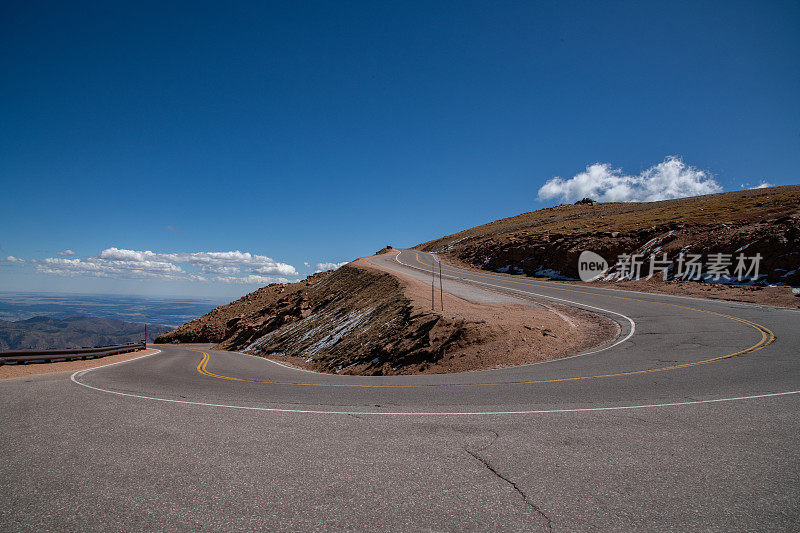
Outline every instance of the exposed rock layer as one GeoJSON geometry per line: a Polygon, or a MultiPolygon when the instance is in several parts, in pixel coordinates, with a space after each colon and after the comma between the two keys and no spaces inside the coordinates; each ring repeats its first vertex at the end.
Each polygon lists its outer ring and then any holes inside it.
{"type": "Polygon", "coordinates": [[[292,296],[296,293],[305,290],[319,282],[333,272],[329,271],[312,275],[300,282],[287,284],[271,284],[246,295],[239,299],[229,304],[218,307],[206,314],[185,324],[174,330],[159,336],[156,340],[157,343],[169,343],[173,342],[188,343],[220,343],[228,337],[228,322],[256,313],[292,296]]]}
{"type": "Polygon", "coordinates": [[[483,324],[468,324],[461,320],[454,320],[435,313],[416,312],[395,278],[388,274],[370,271],[350,266],[343,266],[334,274],[309,290],[297,292],[256,314],[229,322],[230,335],[218,348],[268,355],[302,357],[318,370],[351,373],[385,374],[392,373],[401,367],[415,367],[421,369],[438,361],[448,352],[491,338],[493,332],[483,324]]]}

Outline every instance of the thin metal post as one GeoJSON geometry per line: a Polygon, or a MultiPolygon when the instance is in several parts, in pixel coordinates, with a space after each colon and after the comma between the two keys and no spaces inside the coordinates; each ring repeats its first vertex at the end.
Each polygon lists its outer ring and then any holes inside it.
{"type": "Polygon", "coordinates": [[[431,269],[432,274],[431,289],[431,299],[432,297],[431,304],[432,308],[430,309],[435,310],[435,291],[434,287],[435,281],[435,265],[433,255],[431,255],[432,260],[431,269]]]}
{"type": "Polygon", "coordinates": [[[440,284],[440,289],[441,309],[443,313],[444,311],[443,288],[442,274],[442,270],[441,263],[442,262],[438,261],[439,268],[440,284]]]}

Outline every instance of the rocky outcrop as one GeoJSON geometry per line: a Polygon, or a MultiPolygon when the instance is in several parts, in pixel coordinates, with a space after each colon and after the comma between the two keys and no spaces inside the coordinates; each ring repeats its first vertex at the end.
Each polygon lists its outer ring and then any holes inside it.
{"type": "Polygon", "coordinates": [[[274,357],[301,358],[315,370],[348,374],[391,374],[400,371],[423,371],[429,366],[434,365],[448,353],[491,338],[493,333],[488,326],[445,317],[440,314],[416,310],[404,293],[396,278],[391,275],[345,265],[322,282],[289,295],[252,314],[230,320],[227,324],[226,338],[217,348],[274,357]]]}
{"type": "Polygon", "coordinates": [[[362,259],[333,271],[318,274],[300,283],[266,287],[158,338],[163,342],[218,342],[214,349],[238,351],[262,356],[314,371],[345,374],[376,375],[452,372],[528,363],[578,352],[608,341],[619,332],[613,321],[575,309],[552,310],[552,306],[532,306],[519,304],[472,303],[448,295],[448,314],[429,309],[429,284],[406,277],[398,277],[362,259]]]}
{"type": "Polygon", "coordinates": [[[226,339],[236,321],[248,316],[259,313],[264,309],[282,300],[287,300],[296,294],[312,287],[334,272],[328,271],[312,275],[300,282],[285,284],[271,284],[246,295],[230,304],[218,307],[206,314],[181,326],[177,329],[161,335],[156,339],[156,343],[219,343],[226,339]]]}
{"type": "Polygon", "coordinates": [[[316,274],[299,283],[270,285],[188,323],[173,331],[159,336],[156,343],[219,343],[215,349],[242,351],[274,357],[299,358],[314,370],[347,374],[368,374],[377,375],[404,372],[424,371],[448,354],[474,344],[491,340],[495,332],[485,324],[450,318],[431,312],[417,311],[407,297],[397,279],[388,274],[345,265],[337,270],[316,274]]]}

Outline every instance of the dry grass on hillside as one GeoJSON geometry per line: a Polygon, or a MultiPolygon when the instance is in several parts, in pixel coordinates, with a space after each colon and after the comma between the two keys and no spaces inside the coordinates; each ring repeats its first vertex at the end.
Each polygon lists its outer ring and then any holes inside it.
{"type": "Polygon", "coordinates": [[[626,232],[663,225],[736,223],[774,219],[798,213],[800,204],[800,185],[787,186],[749,190],[648,203],[599,203],[584,205],[561,205],[502,219],[418,245],[420,249],[428,251],[442,250],[462,240],[489,237],[498,242],[529,235],[582,233],[588,231],[626,232]]]}

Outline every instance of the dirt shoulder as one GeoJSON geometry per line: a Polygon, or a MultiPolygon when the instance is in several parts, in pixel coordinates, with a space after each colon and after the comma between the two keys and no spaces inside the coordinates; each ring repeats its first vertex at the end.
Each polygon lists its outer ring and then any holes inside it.
{"type": "MultiPolygon", "coordinates": [[[[360,325],[361,334],[368,331],[367,339],[358,339],[357,351],[362,342],[377,342],[382,349],[369,354],[370,360],[359,359],[331,361],[297,345],[296,355],[277,347],[286,345],[286,337],[271,340],[275,345],[264,350],[261,355],[284,364],[310,370],[348,374],[382,375],[461,372],[527,364],[572,355],[610,342],[619,335],[619,327],[615,322],[605,317],[570,307],[538,301],[534,306],[517,303],[488,302],[474,303],[445,292],[444,312],[430,309],[431,285],[368,261],[363,258],[350,263],[348,267],[384,277],[388,274],[393,284],[384,279],[380,288],[380,298],[366,293],[360,295],[361,302],[348,302],[348,308],[356,308],[358,304],[382,308],[381,314],[369,320],[372,324],[360,325]],[[374,326],[385,320],[404,321],[404,326],[395,332],[374,326]]],[[[311,330],[299,328],[296,335],[305,338],[311,330]]],[[[316,341],[315,345],[326,343],[324,338],[316,341]]],[[[337,326],[328,324],[329,331],[337,326]]],[[[332,317],[341,315],[333,312],[332,317]]]]}
{"type": "Polygon", "coordinates": [[[72,372],[99,367],[115,363],[126,361],[138,357],[155,353],[157,350],[149,349],[147,350],[139,351],[115,355],[94,359],[45,363],[41,363],[5,365],[0,366],[0,379],[7,379],[25,377],[42,374],[46,374],[60,372],[72,372]]]}
{"type": "Polygon", "coordinates": [[[635,291],[639,292],[702,298],[774,306],[795,309],[800,308],[800,296],[793,294],[791,288],[786,286],[730,285],[688,281],[666,281],[656,278],[631,281],[597,281],[588,283],[580,281],[553,281],[547,278],[501,273],[482,269],[465,262],[450,254],[438,254],[444,262],[456,267],[484,274],[505,277],[512,279],[530,279],[538,281],[589,287],[635,291]]]}

